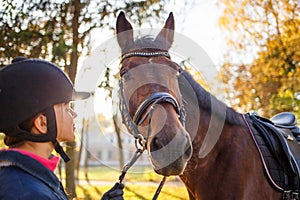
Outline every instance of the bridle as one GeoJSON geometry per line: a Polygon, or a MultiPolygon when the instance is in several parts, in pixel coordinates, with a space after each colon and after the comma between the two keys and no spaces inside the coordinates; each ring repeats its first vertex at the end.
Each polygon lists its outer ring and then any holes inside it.
{"type": "MultiPolygon", "coordinates": [[[[149,138],[144,138],[139,132],[137,128],[140,124],[144,122],[147,117],[152,114],[154,108],[157,104],[164,103],[168,103],[172,105],[179,116],[179,120],[180,120],[183,126],[185,126],[185,119],[186,115],[183,103],[183,100],[180,94],[181,102],[180,106],[179,104],[174,96],[166,92],[157,92],[146,98],[142,102],[138,107],[132,119],[129,113],[129,110],[126,104],[125,99],[123,88],[122,77],[125,74],[122,74],[119,83],[121,100],[120,105],[120,109],[122,117],[123,122],[128,128],[131,134],[137,139],[143,138],[146,140],[149,138]],[[151,104],[151,108],[146,113],[146,111],[151,104]]],[[[136,50],[128,52],[122,55],[121,59],[121,63],[127,58],[135,56],[142,57],[164,56],[170,58],[170,54],[166,51],[162,51],[158,49],[151,49],[150,48],[151,52],[145,52],[141,49],[136,50]]],[[[179,66],[179,74],[182,70],[179,66]]]]}
{"type": "Polygon", "coordinates": [[[148,107],[152,104],[166,103],[170,103],[174,108],[177,114],[180,115],[180,108],[177,101],[176,100],[171,94],[164,92],[158,92],[151,95],[151,96],[147,98],[141,103],[136,112],[133,118],[133,122],[137,125],[139,125],[143,123],[148,116],[150,112],[145,112],[148,107]],[[144,112],[145,114],[143,118],[142,117],[142,116],[144,112]]]}
{"type": "Polygon", "coordinates": [[[127,58],[135,56],[142,57],[149,57],[160,56],[164,56],[168,58],[170,58],[170,56],[168,52],[167,51],[163,51],[159,49],[149,48],[147,49],[152,51],[148,52],[144,52],[143,49],[138,49],[134,51],[132,51],[125,53],[121,56],[121,63],[127,58]]]}
{"type": "MultiPolygon", "coordinates": [[[[120,101],[120,109],[122,117],[123,124],[125,124],[130,132],[135,138],[135,144],[137,149],[135,153],[132,157],[130,161],[123,167],[121,176],[119,177],[120,183],[123,180],[127,171],[142,154],[146,147],[148,138],[151,130],[150,126],[152,114],[154,110],[157,105],[163,103],[167,103],[171,104],[174,108],[182,125],[185,126],[185,120],[186,114],[183,103],[183,100],[180,94],[181,101],[180,105],[174,96],[169,93],[165,92],[158,92],[154,93],[142,101],[142,102],[138,107],[132,119],[129,113],[129,110],[126,104],[125,100],[123,84],[122,79],[123,73],[119,82],[121,100],[120,101]],[[147,137],[145,137],[138,131],[138,126],[142,124],[148,117],[148,124],[147,137]]],[[[127,58],[135,56],[141,57],[145,57],[164,56],[170,59],[170,55],[167,51],[163,51],[159,49],[147,49],[151,52],[145,52],[142,48],[137,50],[128,52],[122,55],[120,64],[127,58]]],[[[165,175],[153,198],[153,200],[157,198],[159,194],[166,179],[165,175]]],[[[179,66],[179,73],[181,73],[181,69],[179,66]]]]}

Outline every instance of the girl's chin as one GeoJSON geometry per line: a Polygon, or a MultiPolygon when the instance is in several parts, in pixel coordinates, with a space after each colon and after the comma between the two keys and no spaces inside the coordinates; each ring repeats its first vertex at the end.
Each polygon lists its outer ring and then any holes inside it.
{"type": "Polygon", "coordinates": [[[75,141],[75,136],[73,133],[72,136],[61,138],[57,138],[58,142],[71,142],[75,141]]]}

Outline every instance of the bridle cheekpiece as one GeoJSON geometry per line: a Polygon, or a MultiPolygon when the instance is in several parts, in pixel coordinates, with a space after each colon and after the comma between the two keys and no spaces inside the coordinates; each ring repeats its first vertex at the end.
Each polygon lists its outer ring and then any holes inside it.
{"type": "MultiPolygon", "coordinates": [[[[174,96],[166,92],[157,92],[146,98],[139,106],[134,115],[132,119],[129,113],[129,110],[127,106],[125,101],[125,97],[123,91],[123,84],[121,78],[119,82],[121,96],[120,109],[122,116],[123,123],[125,124],[131,133],[136,139],[145,141],[141,143],[145,143],[148,138],[144,138],[139,132],[137,128],[147,117],[151,117],[153,111],[156,105],[162,103],[169,103],[172,105],[179,116],[179,118],[183,126],[185,126],[185,119],[186,115],[185,110],[183,104],[183,100],[182,98],[181,107],[174,96]],[[151,105],[151,109],[147,108],[151,105]],[[149,110],[146,112],[147,109],[149,110]]],[[[146,52],[142,49],[139,49],[125,53],[121,57],[121,63],[127,58],[135,56],[143,57],[164,56],[170,58],[169,52],[159,49],[148,48],[151,50],[146,52]]],[[[124,74],[120,75],[123,76],[124,74]]]]}

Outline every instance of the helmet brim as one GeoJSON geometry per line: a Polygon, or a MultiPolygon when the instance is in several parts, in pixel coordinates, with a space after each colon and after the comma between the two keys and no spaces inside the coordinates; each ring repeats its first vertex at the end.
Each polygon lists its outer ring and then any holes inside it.
{"type": "Polygon", "coordinates": [[[87,92],[81,92],[73,91],[72,98],[73,101],[78,100],[83,100],[89,98],[91,95],[91,93],[87,92]]]}

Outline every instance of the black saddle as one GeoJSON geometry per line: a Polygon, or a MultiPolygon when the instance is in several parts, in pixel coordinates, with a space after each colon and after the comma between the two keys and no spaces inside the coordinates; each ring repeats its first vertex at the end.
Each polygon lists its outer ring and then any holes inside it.
{"type": "Polygon", "coordinates": [[[296,141],[300,141],[300,130],[298,126],[297,127],[297,122],[296,118],[294,114],[289,112],[282,112],[284,113],[280,113],[274,116],[270,119],[276,127],[284,129],[287,129],[291,131],[296,139],[298,140],[296,141]]]}
{"type": "Polygon", "coordinates": [[[296,124],[296,119],[294,113],[285,112],[276,115],[269,120],[260,116],[255,113],[248,114],[246,118],[248,122],[255,131],[252,133],[261,153],[267,175],[270,175],[271,183],[278,188],[282,189],[284,193],[284,199],[299,199],[300,183],[300,146],[298,142],[300,131],[296,124]]]}

